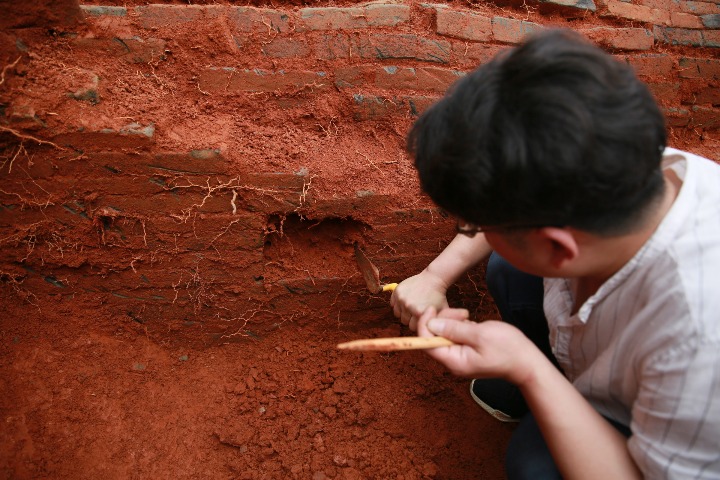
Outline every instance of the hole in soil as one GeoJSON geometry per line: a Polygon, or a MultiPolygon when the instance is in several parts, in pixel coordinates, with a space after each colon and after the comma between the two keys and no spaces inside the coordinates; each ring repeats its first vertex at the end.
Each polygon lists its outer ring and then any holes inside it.
{"type": "Polygon", "coordinates": [[[363,223],[352,219],[331,218],[308,220],[296,214],[285,216],[272,215],[268,220],[267,235],[264,248],[265,268],[265,281],[284,277],[305,278],[310,277],[311,279],[349,277],[357,272],[353,252],[353,242],[361,238],[363,230],[368,227],[363,223]]]}

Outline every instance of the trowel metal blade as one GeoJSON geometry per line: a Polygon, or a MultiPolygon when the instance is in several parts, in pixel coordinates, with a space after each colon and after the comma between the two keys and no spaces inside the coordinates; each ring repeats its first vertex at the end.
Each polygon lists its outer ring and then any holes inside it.
{"type": "Polygon", "coordinates": [[[375,266],[365,255],[359,247],[357,243],[354,244],[355,257],[361,273],[366,283],[368,289],[373,293],[378,293],[382,291],[382,287],[380,282],[379,271],[375,266]]]}

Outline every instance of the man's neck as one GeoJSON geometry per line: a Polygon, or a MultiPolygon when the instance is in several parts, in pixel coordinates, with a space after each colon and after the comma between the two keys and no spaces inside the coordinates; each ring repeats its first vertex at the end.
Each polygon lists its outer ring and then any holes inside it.
{"type": "Polygon", "coordinates": [[[649,219],[642,228],[632,233],[615,237],[604,237],[590,236],[588,242],[593,257],[589,260],[588,274],[576,278],[575,285],[575,310],[579,309],[582,304],[599,289],[601,285],[627,264],[646,243],[654,233],[671,208],[682,183],[671,169],[665,173],[665,186],[663,196],[649,219]]]}

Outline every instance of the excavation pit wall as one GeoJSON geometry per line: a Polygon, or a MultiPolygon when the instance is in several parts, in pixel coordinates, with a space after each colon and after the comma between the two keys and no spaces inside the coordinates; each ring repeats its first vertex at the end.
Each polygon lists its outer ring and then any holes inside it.
{"type": "Polygon", "coordinates": [[[560,5],[547,2],[525,8],[487,4],[471,9],[442,4],[374,3],[332,7],[263,8],[226,5],[77,5],[70,2],[39,14],[35,25],[8,25],[6,63],[5,79],[3,136],[6,144],[0,219],[3,231],[4,282],[28,298],[41,292],[65,296],[89,295],[122,309],[152,335],[197,346],[260,335],[289,320],[302,323],[328,317],[349,325],[357,317],[385,318],[386,300],[365,294],[350,252],[357,241],[377,263],[384,278],[399,280],[419,271],[446,243],[452,227],[419,192],[403,138],[414,118],[465,72],[542,27],[574,28],[633,66],[655,94],[668,117],[672,140],[713,157],[719,118],[718,4],[711,2],[647,2],[635,4],[611,1],[601,4],[560,5]],[[292,220],[292,232],[283,226],[286,219],[292,220]]]}
{"type": "MultiPolygon", "coordinates": [[[[4,153],[0,169],[0,286],[7,312],[2,331],[7,430],[0,469],[15,478],[129,478],[186,478],[201,472],[212,478],[502,478],[502,451],[512,429],[490,423],[468,401],[465,382],[451,378],[421,354],[352,357],[334,352],[334,343],[354,338],[408,334],[393,316],[386,295],[368,292],[352,254],[357,243],[377,266],[384,282],[401,280],[420,271],[451,240],[455,225],[421,194],[404,139],[414,119],[462,75],[539,28],[574,28],[634,68],[657,98],[667,118],[671,145],[718,160],[720,113],[720,6],[714,1],[578,1],[468,4],[394,3],[286,5],[84,4],[62,0],[10,5],[1,20],[0,139],[4,153]],[[182,447],[152,449],[161,436],[182,447]],[[162,424],[168,410],[201,423],[176,419],[162,424]],[[483,438],[456,435],[463,428],[484,432],[483,438]],[[95,394],[102,396],[107,411],[95,410],[95,394]],[[94,450],[96,438],[103,438],[106,450],[94,450]]],[[[466,307],[480,320],[498,316],[485,290],[481,264],[449,291],[451,304],[466,307]]]]}

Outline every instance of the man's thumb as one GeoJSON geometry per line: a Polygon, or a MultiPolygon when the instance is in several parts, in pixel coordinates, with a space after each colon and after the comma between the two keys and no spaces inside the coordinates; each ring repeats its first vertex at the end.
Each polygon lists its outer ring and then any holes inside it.
{"type": "Polygon", "coordinates": [[[428,330],[435,335],[444,337],[456,343],[465,343],[469,335],[469,329],[472,328],[472,323],[456,319],[440,318],[433,318],[428,321],[427,326],[428,330]]]}

